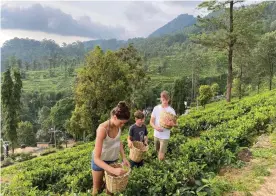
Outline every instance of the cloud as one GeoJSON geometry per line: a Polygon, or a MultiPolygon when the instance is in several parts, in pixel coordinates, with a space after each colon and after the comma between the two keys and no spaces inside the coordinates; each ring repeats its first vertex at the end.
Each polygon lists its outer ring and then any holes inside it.
{"type": "MultiPolygon", "coordinates": [[[[59,38],[66,37],[73,40],[73,37],[97,39],[105,38],[106,39],[112,38],[125,39],[136,37],[146,37],[151,33],[169,22],[181,14],[185,13],[197,16],[197,11],[194,7],[201,1],[146,1],[142,2],[132,1],[82,1],[78,2],[74,1],[45,1],[41,2],[27,1],[6,1],[2,7],[1,19],[2,27],[6,32],[16,31],[17,33],[23,31],[29,32],[33,39],[41,39],[37,32],[41,32],[40,35],[60,35],[59,38]]],[[[17,34],[16,37],[22,37],[24,34],[17,34]]],[[[29,36],[25,32],[24,36],[29,36]]]]}
{"type": "Polygon", "coordinates": [[[135,2],[131,2],[131,3],[127,9],[124,11],[125,15],[129,21],[141,21],[153,18],[155,15],[160,14],[165,14],[157,5],[153,5],[153,3],[151,2],[133,1],[135,2]]]}
{"type": "Polygon", "coordinates": [[[140,36],[146,37],[155,30],[160,27],[167,23],[167,22],[175,17],[175,13],[174,16],[173,16],[167,13],[166,10],[162,9],[163,2],[130,2],[126,8],[125,9],[124,14],[127,21],[127,25],[133,36],[131,37],[142,37],[140,36]]]}
{"type": "Polygon", "coordinates": [[[189,7],[194,8],[202,2],[203,1],[164,1],[165,4],[169,5],[178,6],[185,7],[189,7]]]}
{"type": "Polygon", "coordinates": [[[83,16],[77,19],[75,19],[69,14],[64,13],[59,9],[43,6],[40,4],[34,4],[28,7],[24,7],[4,5],[2,6],[2,10],[1,21],[2,29],[16,29],[34,31],[38,31],[57,34],[67,36],[75,36],[95,38],[99,39],[102,38],[123,38],[125,34],[125,28],[118,26],[110,26],[104,25],[100,23],[92,21],[89,16],[83,16]]]}

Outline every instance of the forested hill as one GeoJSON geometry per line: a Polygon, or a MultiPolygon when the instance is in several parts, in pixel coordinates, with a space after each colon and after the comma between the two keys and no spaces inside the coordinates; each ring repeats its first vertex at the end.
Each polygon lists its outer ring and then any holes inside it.
{"type": "Polygon", "coordinates": [[[116,50],[133,42],[135,46],[139,51],[143,51],[146,55],[151,57],[166,54],[169,47],[175,44],[180,44],[187,40],[188,34],[196,32],[199,29],[191,25],[195,24],[195,19],[192,15],[182,14],[150,35],[149,38],[135,38],[127,40],[128,41],[114,39],[104,40],[95,40],[80,42],[75,42],[71,44],[63,44],[60,46],[53,40],[45,39],[42,41],[37,41],[29,38],[23,39],[15,38],[5,42],[1,50],[1,71],[5,70],[8,64],[7,60],[10,56],[14,56],[22,61],[22,67],[28,67],[35,71],[38,66],[40,70],[45,68],[45,64],[49,64],[49,59],[52,59],[53,63],[55,63],[56,59],[74,59],[77,61],[83,58],[86,52],[92,50],[98,45],[105,51],[108,50],[116,50]],[[161,38],[160,36],[167,34],[161,38]],[[34,66],[33,64],[39,64],[34,66]]]}
{"type": "Polygon", "coordinates": [[[169,22],[165,25],[161,27],[149,35],[149,37],[157,37],[162,36],[168,34],[175,33],[179,31],[184,29],[186,27],[194,25],[196,23],[196,19],[194,16],[186,14],[181,14],[176,18],[169,22]]]}

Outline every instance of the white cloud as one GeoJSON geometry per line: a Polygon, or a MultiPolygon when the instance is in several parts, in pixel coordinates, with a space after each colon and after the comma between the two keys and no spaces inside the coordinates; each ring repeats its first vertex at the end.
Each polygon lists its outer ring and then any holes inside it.
{"type": "MultiPolygon", "coordinates": [[[[43,2],[34,1],[30,2],[10,2],[5,1],[3,5],[10,7],[30,8],[34,4],[40,4],[44,7],[46,6],[55,9],[60,9],[61,12],[71,17],[72,21],[76,21],[83,26],[87,28],[97,24],[101,28],[110,28],[115,38],[127,39],[134,37],[146,37],[158,28],[159,28],[175,18],[181,14],[188,13],[196,16],[197,14],[195,7],[199,2],[191,1],[180,2],[158,1],[147,1],[143,2],[127,1],[84,1],[80,2],[72,1],[63,1],[55,2],[51,1],[43,2]]],[[[10,30],[5,30],[4,37],[10,37],[14,35],[20,38],[27,37],[31,37],[35,39],[40,39],[44,36],[49,37],[47,36],[55,37],[55,41],[59,43],[65,41],[65,40],[73,42],[76,37],[74,36],[63,36],[53,35],[54,31],[63,23],[68,24],[68,23],[56,19],[61,17],[51,18],[48,17],[47,22],[48,20],[47,26],[50,30],[39,33],[34,31],[10,30]]],[[[67,35],[62,31],[66,31],[66,30],[65,27],[60,29],[63,35],[67,35]]],[[[73,31],[74,29],[68,25],[67,30],[73,31]]],[[[88,34],[78,34],[79,39],[83,36],[88,34]]],[[[93,38],[98,38],[96,32],[93,38]]],[[[69,35],[76,35],[75,32],[69,35]]],[[[1,41],[5,38],[1,37],[1,41]]],[[[101,33],[102,36],[105,33],[101,33]]]]}

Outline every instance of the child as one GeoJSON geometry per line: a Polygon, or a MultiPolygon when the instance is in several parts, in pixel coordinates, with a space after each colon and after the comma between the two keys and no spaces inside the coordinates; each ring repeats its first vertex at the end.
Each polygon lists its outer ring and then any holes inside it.
{"type": "MultiPolygon", "coordinates": [[[[105,170],[117,176],[123,175],[126,171],[121,168],[112,168],[109,164],[116,162],[118,159],[120,153],[122,158],[125,165],[130,166],[128,161],[125,156],[123,145],[120,140],[121,131],[121,127],[129,120],[130,116],[129,108],[127,106],[124,102],[119,102],[117,106],[111,111],[111,115],[110,119],[106,121],[99,125],[97,132],[95,143],[95,147],[92,156],[92,161],[91,163],[93,179],[93,195],[96,195],[103,185],[103,181],[104,171],[105,170]]],[[[107,192],[109,194],[108,189],[107,192]]]]}
{"type": "MultiPolygon", "coordinates": [[[[140,141],[144,143],[146,145],[148,145],[148,140],[147,136],[148,132],[146,126],[144,125],[145,117],[143,112],[141,111],[136,111],[134,114],[135,119],[136,123],[132,125],[129,130],[128,143],[129,148],[132,148],[133,146],[133,141],[140,141]]],[[[143,160],[138,163],[131,160],[130,161],[131,167],[135,167],[133,166],[139,167],[143,166],[143,160]]]]}

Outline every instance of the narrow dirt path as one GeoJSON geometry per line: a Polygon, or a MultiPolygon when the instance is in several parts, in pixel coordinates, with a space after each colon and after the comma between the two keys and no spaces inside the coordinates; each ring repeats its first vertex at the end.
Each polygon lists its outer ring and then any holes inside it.
{"type": "MultiPolygon", "coordinates": [[[[276,196],[276,163],[275,161],[275,165],[270,171],[270,175],[264,178],[265,182],[260,187],[257,191],[252,193],[253,196],[276,196]]],[[[274,141],[270,141],[269,137],[265,136],[263,138],[259,139],[259,143],[258,141],[256,145],[255,143],[255,147],[268,148],[275,146],[276,145],[272,142],[274,141]]]]}
{"type": "Polygon", "coordinates": [[[271,170],[271,172],[270,176],[266,177],[265,179],[265,183],[262,185],[261,185],[260,189],[253,193],[251,194],[254,196],[276,196],[276,166],[275,164],[275,168],[271,170]]]}

